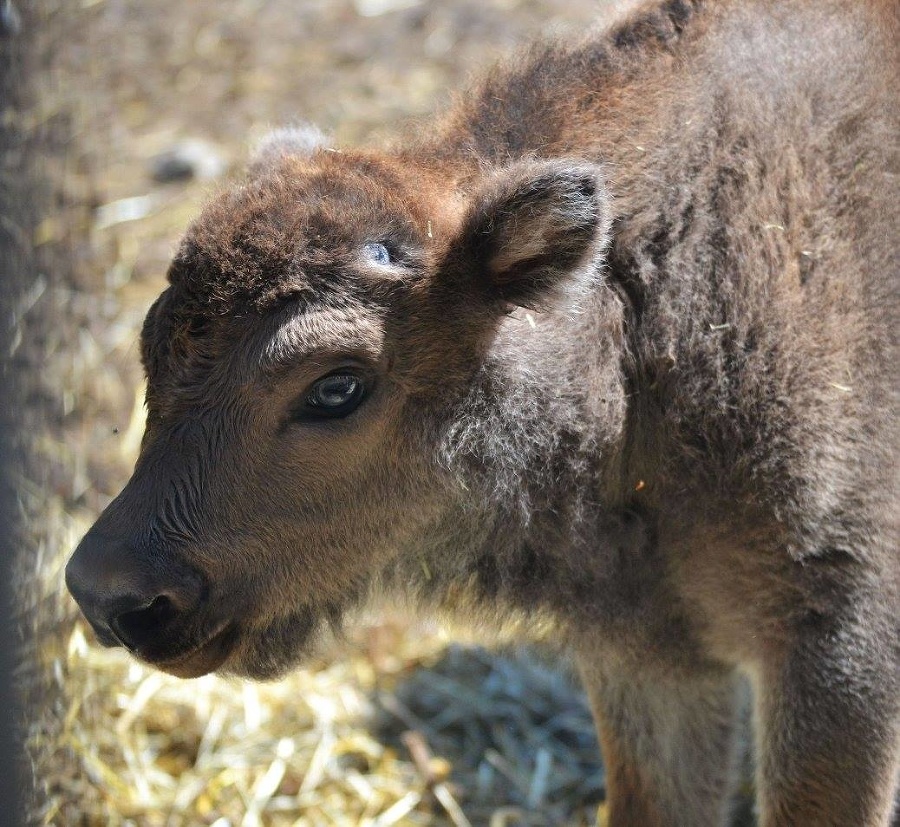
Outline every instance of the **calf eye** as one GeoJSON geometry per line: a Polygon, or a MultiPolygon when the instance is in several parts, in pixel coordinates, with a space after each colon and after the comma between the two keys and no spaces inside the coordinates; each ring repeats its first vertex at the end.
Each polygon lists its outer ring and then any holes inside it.
{"type": "Polygon", "coordinates": [[[370,242],[364,245],[362,249],[363,255],[369,262],[380,265],[388,265],[392,263],[392,257],[390,251],[387,246],[382,243],[370,242]]]}
{"type": "Polygon", "coordinates": [[[307,412],[318,416],[341,417],[348,415],[359,405],[365,395],[365,388],[360,378],[352,373],[338,372],[327,376],[317,381],[312,387],[305,400],[305,405],[307,412]]]}

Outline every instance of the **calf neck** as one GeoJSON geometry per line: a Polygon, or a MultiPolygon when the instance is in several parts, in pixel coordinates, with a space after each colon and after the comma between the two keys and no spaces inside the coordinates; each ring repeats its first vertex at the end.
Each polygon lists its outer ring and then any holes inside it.
{"type": "Polygon", "coordinates": [[[749,675],[754,691],[762,825],[888,825],[900,763],[900,481],[898,477],[898,303],[900,200],[900,6],[887,0],[669,1],[648,6],[578,43],[544,43],[492,72],[440,119],[390,151],[337,150],[310,128],[282,130],[264,142],[244,178],[217,196],[188,231],[142,333],[148,428],[132,479],[83,540],[66,569],[69,586],[101,640],[184,678],[217,671],[267,679],[295,665],[352,610],[387,593],[479,623],[541,629],[574,653],[595,711],[607,766],[610,825],[721,825],[727,818],[736,673],[749,675]]]}

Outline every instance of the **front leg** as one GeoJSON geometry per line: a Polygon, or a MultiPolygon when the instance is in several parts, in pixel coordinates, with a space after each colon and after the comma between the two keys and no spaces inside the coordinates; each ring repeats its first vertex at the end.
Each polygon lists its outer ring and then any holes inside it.
{"type": "Polygon", "coordinates": [[[887,827],[891,822],[900,768],[900,633],[897,606],[867,606],[867,597],[860,597],[839,616],[812,615],[799,624],[792,644],[768,657],[756,678],[756,701],[759,730],[759,779],[761,827],[842,827],[887,827]]]}
{"type": "Polygon", "coordinates": [[[582,662],[581,671],[597,721],[606,769],[608,827],[720,827],[728,822],[730,785],[737,760],[734,733],[737,707],[737,681],[733,673],[723,672],[677,680],[657,675],[618,673],[582,662]]]}

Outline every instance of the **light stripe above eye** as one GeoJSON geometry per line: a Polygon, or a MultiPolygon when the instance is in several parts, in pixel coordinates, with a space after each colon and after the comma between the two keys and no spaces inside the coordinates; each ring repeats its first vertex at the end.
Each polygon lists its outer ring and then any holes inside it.
{"type": "Polygon", "coordinates": [[[263,344],[257,366],[265,375],[273,377],[282,372],[318,356],[332,357],[336,354],[355,356],[373,363],[378,363],[383,348],[384,334],[380,321],[374,313],[363,308],[353,309],[322,309],[297,313],[278,326],[263,344]]]}

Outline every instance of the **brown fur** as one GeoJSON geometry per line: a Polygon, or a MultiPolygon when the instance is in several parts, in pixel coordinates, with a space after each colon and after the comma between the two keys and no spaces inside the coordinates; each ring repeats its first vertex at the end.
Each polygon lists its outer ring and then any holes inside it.
{"type": "Polygon", "coordinates": [[[314,131],[282,132],[266,144],[245,180],[216,199],[190,229],[142,332],[148,378],[148,430],[133,479],[88,534],[68,567],[69,584],[103,641],[124,641],[143,659],[186,677],[213,669],[266,678],[291,667],[354,606],[386,592],[487,622],[554,623],[559,641],[574,650],[594,704],[610,769],[611,825],[712,824],[725,820],[736,670],[750,675],[755,692],[762,825],[888,825],[900,766],[900,440],[898,432],[898,227],[900,223],[900,5],[886,0],[665,0],[577,44],[543,44],[492,73],[435,125],[390,153],[330,151],[314,131]],[[312,420],[303,403],[317,379],[337,369],[355,371],[369,388],[363,404],[343,419],[312,420]],[[390,264],[365,258],[372,242],[391,252],[390,264]]]}

